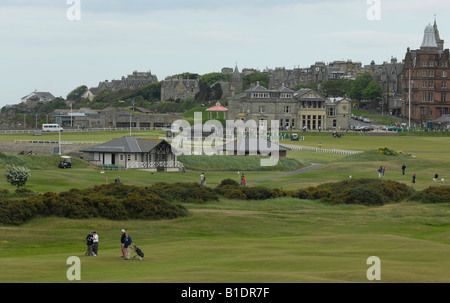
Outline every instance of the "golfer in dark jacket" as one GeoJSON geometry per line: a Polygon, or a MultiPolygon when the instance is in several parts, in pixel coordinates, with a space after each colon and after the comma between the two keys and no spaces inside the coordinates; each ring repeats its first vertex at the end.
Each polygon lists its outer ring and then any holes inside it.
{"type": "Polygon", "coordinates": [[[121,239],[121,246],[122,256],[120,257],[125,258],[125,253],[126,253],[125,251],[124,244],[126,236],[125,231],[123,228],[121,231],[122,232],[121,239]]]}
{"type": "Polygon", "coordinates": [[[86,238],[87,246],[87,253],[86,251],[85,255],[90,256],[94,255],[93,254],[93,248],[92,250],[93,241],[93,235],[91,231],[87,236],[86,238]]]}

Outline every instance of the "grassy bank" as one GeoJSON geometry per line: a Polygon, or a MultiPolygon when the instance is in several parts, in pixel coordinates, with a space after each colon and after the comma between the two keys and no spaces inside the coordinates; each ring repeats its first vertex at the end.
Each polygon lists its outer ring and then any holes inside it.
{"type": "Polygon", "coordinates": [[[207,171],[291,171],[303,168],[304,166],[301,162],[293,158],[279,158],[277,165],[273,166],[261,166],[261,160],[270,158],[266,157],[256,156],[227,156],[223,155],[209,156],[194,156],[182,155],[177,158],[188,170],[207,171]]]}

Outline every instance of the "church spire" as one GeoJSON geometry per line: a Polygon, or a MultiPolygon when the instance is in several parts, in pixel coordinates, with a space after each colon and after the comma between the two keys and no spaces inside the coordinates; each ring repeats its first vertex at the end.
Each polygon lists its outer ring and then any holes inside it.
{"type": "Polygon", "coordinates": [[[439,31],[437,26],[436,17],[436,13],[434,16],[434,23],[433,27],[435,34],[435,39],[438,46],[439,50],[443,51],[444,47],[444,40],[441,39],[439,33],[439,31]]]}

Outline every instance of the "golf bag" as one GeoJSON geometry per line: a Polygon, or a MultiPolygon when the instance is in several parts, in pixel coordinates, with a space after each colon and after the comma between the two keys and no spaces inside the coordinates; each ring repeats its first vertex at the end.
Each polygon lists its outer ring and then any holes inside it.
{"type": "MultiPolygon", "coordinates": [[[[140,258],[140,260],[142,260],[144,256],[144,254],[142,250],[138,247],[135,245],[133,245],[133,249],[140,258]]],[[[133,256],[133,259],[137,258],[135,257],[137,256],[133,256]]]]}

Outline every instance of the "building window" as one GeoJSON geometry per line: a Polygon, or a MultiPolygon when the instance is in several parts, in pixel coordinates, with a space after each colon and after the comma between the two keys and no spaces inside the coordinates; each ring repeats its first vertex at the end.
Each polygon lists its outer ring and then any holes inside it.
{"type": "Polygon", "coordinates": [[[447,77],[447,71],[442,71],[442,77],[447,77]]]}
{"type": "Polygon", "coordinates": [[[328,107],[328,116],[331,116],[329,117],[334,116],[335,116],[335,108],[330,107],[329,109],[328,107]]]}
{"type": "Polygon", "coordinates": [[[120,161],[123,161],[124,157],[124,155],[122,154],[120,154],[120,161]]]}
{"type": "Polygon", "coordinates": [[[434,81],[429,81],[429,88],[434,88],[434,81]]]}
{"type": "Polygon", "coordinates": [[[434,101],[434,93],[430,92],[428,94],[428,101],[434,101]]]}
{"type": "Polygon", "coordinates": [[[427,100],[427,93],[424,92],[422,95],[422,102],[426,102],[427,100]]]}
{"type": "Polygon", "coordinates": [[[259,108],[259,113],[265,113],[266,109],[266,106],[262,105],[260,105],[259,108]]]}
{"type": "Polygon", "coordinates": [[[422,77],[427,77],[427,71],[422,71],[422,77]]]}
{"type": "Polygon", "coordinates": [[[426,88],[427,85],[427,81],[422,81],[422,88],[426,88]]]}
{"type": "Polygon", "coordinates": [[[337,120],[333,120],[333,127],[337,127],[337,120]]]}
{"type": "Polygon", "coordinates": [[[291,112],[291,108],[288,104],[287,106],[284,106],[283,112],[286,113],[290,113],[291,112]]]}
{"type": "Polygon", "coordinates": [[[441,86],[441,88],[447,88],[447,82],[446,81],[442,81],[441,86]]]}
{"type": "Polygon", "coordinates": [[[127,154],[127,161],[131,161],[131,154],[127,154]]]}
{"type": "Polygon", "coordinates": [[[441,95],[441,101],[443,102],[447,102],[446,93],[447,92],[442,92],[441,95]]]}
{"type": "Polygon", "coordinates": [[[98,153],[94,153],[94,161],[99,161],[100,159],[100,154],[98,153]]]}
{"type": "Polygon", "coordinates": [[[429,77],[434,77],[434,72],[435,71],[431,70],[429,72],[429,77]]]}
{"type": "Polygon", "coordinates": [[[136,154],[134,154],[134,159],[137,163],[138,159],[138,155],[136,154]]]}

